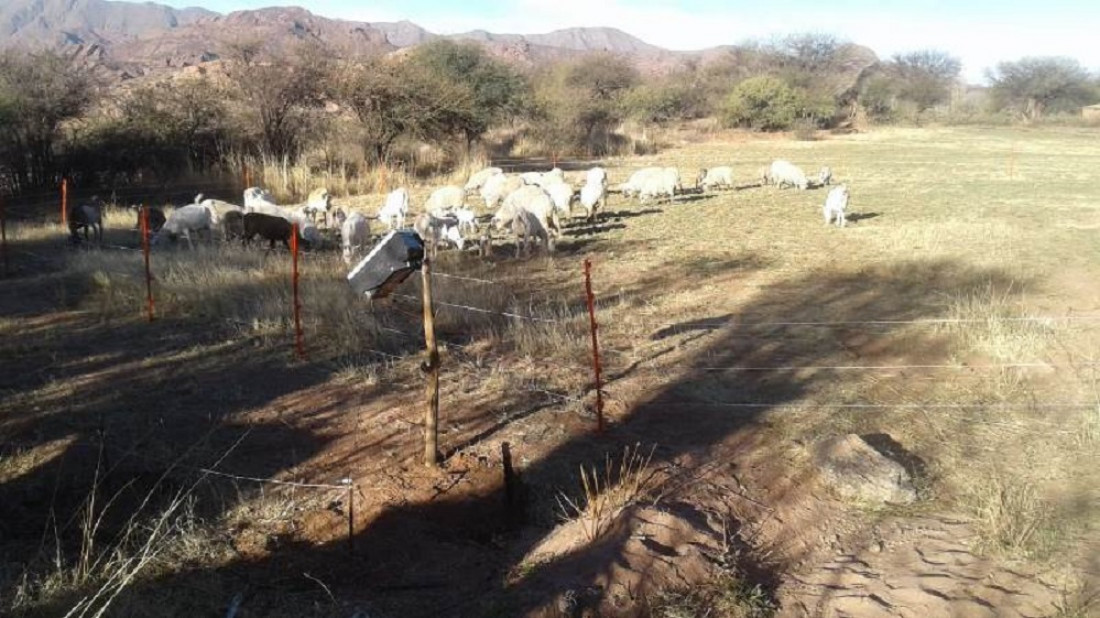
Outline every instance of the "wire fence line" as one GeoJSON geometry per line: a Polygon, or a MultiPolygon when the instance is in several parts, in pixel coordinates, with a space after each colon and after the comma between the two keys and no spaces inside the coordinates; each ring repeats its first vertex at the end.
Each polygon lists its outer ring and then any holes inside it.
{"type": "MultiPolygon", "coordinates": [[[[433,304],[441,306],[459,309],[482,314],[489,314],[543,323],[561,323],[561,320],[526,315],[510,312],[491,310],[473,306],[446,302],[437,300],[433,300],[433,304]]],[[[421,301],[418,297],[402,294],[392,294],[393,297],[416,301],[421,301]]]]}
{"type": "Polygon", "coordinates": [[[1082,315],[1045,315],[1010,317],[976,318],[950,318],[894,319],[839,320],[803,321],[754,321],[746,322],[737,320],[682,322],[647,322],[652,326],[678,327],[686,329],[736,327],[750,328],[759,327],[837,327],[874,325],[887,326],[912,325],[933,326],[938,325],[987,323],[994,321],[1029,323],[1084,322],[1100,322],[1100,314],[1086,314],[1082,315]]]}
{"type": "Polygon", "coordinates": [[[663,399],[653,399],[640,405],[687,406],[731,408],[762,409],[788,408],[799,409],[818,409],[822,408],[864,410],[892,410],[896,409],[913,410],[987,410],[992,409],[1015,410],[1065,410],[1100,409],[1100,402],[1094,401],[1039,403],[1035,402],[1001,402],[962,404],[922,403],[904,403],[896,404],[809,402],[795,403],[773,402],[731,402],[704,400],[663,399]]]}
{"type": "Polygon", "coordinates": [[[760,372],[805,370],[822,371],[888,371],[911,370],[953,370],[957,371],[976,370],[1035,369],[1061,369],[1100,366],[1100,363],[1021,363],[959,364],[918,364],[870,365],[787,365],[765,366],[729,366],[723,367],[701,366],[686,366],[687,370],[714,372],[760,372]]]}
{"type": "Polygon", "coordinates": [[[433,276],[438,276],[452,279],[468,281],[493,285],[502,285],[502,283],[497,281],[472,277],[440,272],[433,270],[433,276]]]}

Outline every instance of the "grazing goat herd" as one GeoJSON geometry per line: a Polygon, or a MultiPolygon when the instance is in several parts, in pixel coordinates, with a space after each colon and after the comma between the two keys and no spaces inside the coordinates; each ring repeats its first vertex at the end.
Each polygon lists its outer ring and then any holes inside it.
{"type": "MultiPolygon", "coordinates": [[[[676,167],[651,167],[637,170],[622,184],[610,188],[605,168],[594,167],[569,180],[561,169],[512,175],[495,166],[473,173],[464,187],[446,186],[434,190],[423,205],[423,213],[414,218],[412,227],[423,240],[431,256],[444,244],[461,250],[473,242],[485,256],[491,248],[493,231],[512,234],[516,242],[516,257],[530,253],[531,244],[540,243],[545,251],[552,252],[562,229],[561,219],[571,217],[577,203],[583,210],[585,221],[594,221],[612,191],[639,201],[673,199],[686,193],[676,167]],[[491,216],[481,217],[465,203],[472,196],[480,197],[491,216]]],[[[409,218],[410,194],[403,186],[389,193],[375,217],[334,207],[327,189],[316,189],[302,206],[291,208],[277,205],[271,194],[256,186],[244,190],[243,206],[198,195],[193,203],[173,209],[169,214],[157,207],[137,207],[138,225],[146,214],[154,246],[183,238],[193,248],[192,235],[205,235],[209,240],[218,229],[226,241],[239,240],[246,245],[258,237],[274,248],[277,241],[288,247],[296,223],[299,239],[312,250],[325,244],[322,228],[338,235],[345,262],[349,264],[371,247],[373,219],[388,231],[405,228],[409,218]]],[[[787,161],[777,160],[759,171],[760,184],[805,189],[832,184],[831,168],[825,167],[813,181],[801,169],[787,161]]],[[[102,241],[103,201],[96,198],[70,209],[68,221],[73,242],[79,242],[79,230],[87,241],[90,230],[97,241],[102,241]]],[[[823,206],[825,223],[844,227],[850,194],[846,184],[831,188],[823,206]]],[[[735,188],[732,167],[721,166],[701,170],[696,179],[695,192],[735,188]]]]}

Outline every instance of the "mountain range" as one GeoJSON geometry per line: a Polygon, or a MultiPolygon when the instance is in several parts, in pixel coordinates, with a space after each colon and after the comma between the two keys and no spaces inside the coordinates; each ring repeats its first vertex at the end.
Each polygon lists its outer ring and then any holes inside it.
{"type": "MultiPolygon", "coordinates": [[[[411,22],[357,22],[324,18],[299,7],[277,7],[221,14],[201,8],[175,9],[164,5],[106,0],[1,0],[0,5],[0,48],[49,48],[59,50],[121,80],[164,71],[173,71],[218,59],[231,42],[262,40],[269,51],[278,52],[305,41],[314,41],[339,54],[392,53],[441,37],[411,22]]],[[[722,48],[692,52],[675,52],[652,45],[616,28],[571,28],[543,34],[497,34],[480,30],[444,36],[451,39],[476,41],[495,56],[517,64],[529,66],[562,60],[598,50],[626,56],[645,73],[665,72],[692,61],[704,61],[723,54],[722,48]]],[[[858,52],[851,56],[860,70],[878,60],[870,49],[852,46],[858,52]]]]}

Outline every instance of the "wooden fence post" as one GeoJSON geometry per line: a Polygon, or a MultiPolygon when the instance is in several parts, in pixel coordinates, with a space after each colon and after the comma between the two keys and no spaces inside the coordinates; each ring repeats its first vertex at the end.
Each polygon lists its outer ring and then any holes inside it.
{"type": "Polygon", "coordinates": [[[295,325],[295,344],[296,354],[299,359],[305,359],[304,340],[301,324],[300,315],[299,281],[299,270],[298,266],[299,246],[298,236],[299,232],[298,223],[292,224],[292,233],[290,245],[292,257],[292,286],[293,308],[293,317],[295,325]]]}
{"type": "Polygon", "coordinates": [[[143,204],[139,206],[141,214],[141,225],[142,247],[144,258],[145,278],[147,290],[147,317],[149,322],[154,321],[154,299],[151,284],[152,279],[150,265],[150,232],[148,218],[149,208],[143,204]]]}
{"type": "Polygon", "coordinates": [[[598,327],[595,316],[594,299],[591,282],[591,261],[586,257],[584,264],[585,283],[587,306],[590,318],[590,325],[592,345],[594,377],[595,376],[597,428],[598,432],[603,432],[605,428],[603,410],[601,364],[597,333],[598,327]]]}
{"type": "Polygon", "coordinates": [[[434,315],[431,282],[431,258],[424,257],[421,270],[423,295],[423,316],[427,361],[421,365],[421,370],[427,374],[424,449],[425,466],[438,467],[438,452],[439,379],[440,361],[434,327],[434,315]]]}
{"type": "Polygon", "coordinates": [[[61,225],[63,226],[67,225],[68,209],[68,185],[67,178],[62,178],[61,189],[61,225]]]}

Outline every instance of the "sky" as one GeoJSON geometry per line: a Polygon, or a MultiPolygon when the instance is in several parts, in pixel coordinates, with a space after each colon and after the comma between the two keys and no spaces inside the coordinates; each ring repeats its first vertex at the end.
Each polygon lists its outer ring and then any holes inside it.
{"type": "MultiPolygon", "coordinates": [[[[1074,56],[1089,70],[1100,70],[1100,7],[1095,0],[908,0],[679,0],[315,0],[303,0],[297,4],[320,16],[368,22],[411,21],[439,35],[482,29],[492,32],[530,34],[581,26],[613,26],[652,44],[675,50],[693,50],[786,34],[809,32],[826,33],[870,47],[882,58],[900,52],[931,48],[947,51],[964,61],[963,76],[972,83],[983,83],[985,70],[1000,61],[1029,56],[1074,56]]],[[[198,6],[222,12],[296,3],[277,0],[169,0],[165,3],[174,6],[198,6]]]]}

